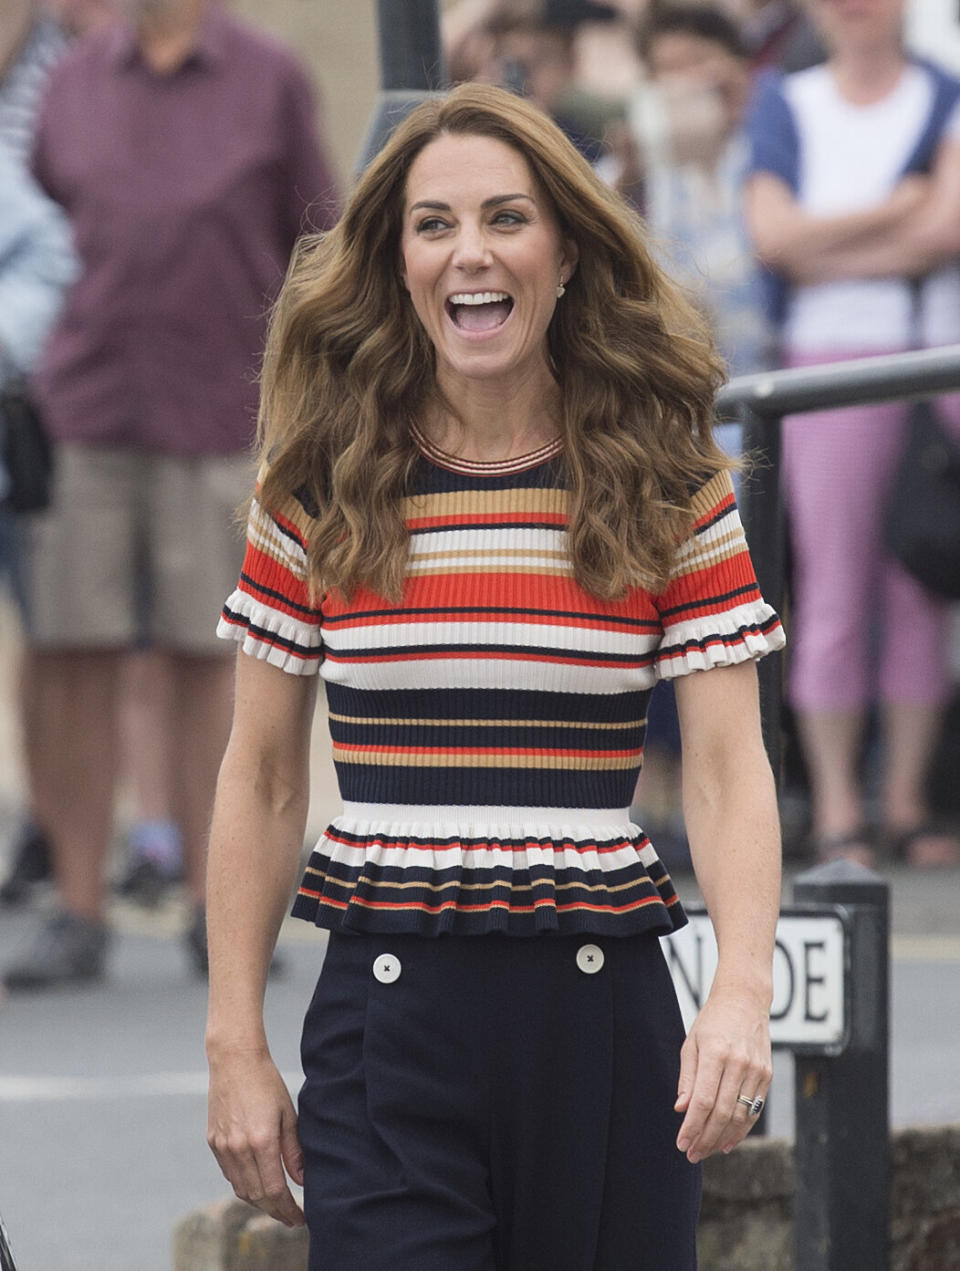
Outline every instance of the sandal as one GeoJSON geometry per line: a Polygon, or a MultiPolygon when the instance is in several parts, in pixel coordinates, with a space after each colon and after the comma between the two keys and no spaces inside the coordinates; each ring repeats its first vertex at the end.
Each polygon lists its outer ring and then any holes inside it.
{"type": "Polygon", "coordinates": [[[960,837],[932,823],[922,823],[906,831],[892,831],[888,834],[892,856],[896,860],[920,869],[948,869],[960,865],[960,837]]]}
{"type": "Polygon", "coordinates": [[[815,856],[818,863],[827,863],[838,860],[844,860],[873,870],[876,865],[876,852],[872,842],[870,833],[865,827],[845,833],[819,835],[815,841],[815,856]]]}

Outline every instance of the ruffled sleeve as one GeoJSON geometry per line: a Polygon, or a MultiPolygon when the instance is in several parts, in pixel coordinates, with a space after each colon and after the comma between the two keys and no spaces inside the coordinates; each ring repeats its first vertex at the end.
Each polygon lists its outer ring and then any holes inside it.
{"type": "Polygon", "coordinates": [[[729,472],[716,473],[694,496],[692,504],[695,519],[691,534],[679,551],[668,587],[656,599],[663,631],[655,662],[658,678],[673,678],[690,672],[757,659],[784,646],[785,636],[778,616],[760,594],[739,515],[729,472]]]}
{"type": "Polygon", "coordinates": [[[311,597],[307,581],[306,532],[311,516],[293,495],[278,512],[266,510],[255,496],[252,502],[247,528],[246,551],[238,585],[224,605],[217,630],[218,637],[240,641],[243,651],[295,675],[317,674],[323,655],[320,601],[311,597]]]}

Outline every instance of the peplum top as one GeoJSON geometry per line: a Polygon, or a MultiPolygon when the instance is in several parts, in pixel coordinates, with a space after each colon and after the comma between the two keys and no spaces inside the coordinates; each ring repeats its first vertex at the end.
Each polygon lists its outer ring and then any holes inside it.
{"type": "Polygon", "coordinates": [[[658,596],[637,585],[615,602],[585,593],[573,576],[567,548],[567,504],[561,442],[503,463],[466,462],[447,455],[418,435],[421,451],[403,511],[410,538],[404,593],[398,604],[362,587],[348,601],[335,589],[311,599],[306,579],[305,545],[314,509],[306,496],[291,496],[277,509],[252,502],[242,574],[223,610],[217,633],[287,673],[323,676],[343,813],[332,821],[311,853],[292,914],[333,930],[416,934],[668,933],[686,922],[668,873],[641,827],[630,820],[630,806],[642,762],[648,700],[657,680],[761,657],[785,643],[780,621],[759,593],[728,473],[715,475],[693,494],[693,530],[678,552],[670,582],[658,596]]]}

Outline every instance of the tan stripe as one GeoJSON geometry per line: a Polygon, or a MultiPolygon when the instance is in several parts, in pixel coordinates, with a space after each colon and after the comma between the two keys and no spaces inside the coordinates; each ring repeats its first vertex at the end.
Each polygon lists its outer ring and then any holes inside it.
{"type": "Polygon", "coordinates": [[[646,726],[646,717],[637,721],[614,722],[551,721],[518,719],[439,719],[415,717],[408,718],[396,717],[357,717],[328,711],[328,718],[338,722],[361,725],[480,727],[535,727],[550,728],[554,727],[587,728],[599,730],[620,730],[646,726]]]}
{"type": "Polygon", "coordinates": [[[277,503],[271,505],[269,510],[257,501],[261,516],[268,519],[271,512],[294,525],[303,538],[307,538],[315,521],[304,509],[301,503],[291,494],[284,497],[277,503]]]}
{"type": "Polygon", "coordinates": [[[265,534],[251,532],[248,536],[248,540],[257,551],[293,574],[298,580],[303,581],[303,557],[295,548],[277,544],[275,534],[268,538],[265,534]]]}
{"type": "Polygon", "coordinates": [[[714,510],[718,504],[726,498],[733,490],[732,480],[729,472],[725,470],[717,473],[696,492],[691,500],[690,507],[695,519],[698,519],[714,510]]]}
{"type": "Polygon", "coordinates": [[[635,768],[641,761],[640,755],[621,757],[581,756],[526,756],[513,754],[495,755],[478,754],[474,752],[426,754],[415,752],[398,753],[392,752],[350,751],[333,746],[333,758],[341,762],[379,766],[552,769],[604,771],[635,768]]]}
{"type": "MultiPolygon", "coordinates": [[[[374,881],[362,874],[355,883],[347,883],[330,875],[325,871],[308,866],[304,872],[315,877],[329,880],[344,889],[354,889],[362,884],[373,890],[383,890],[400,891],[420,889],[434,893],[454,889],[464,892],[486,892],[506,888],[512,893],[529,892],[544,884],[525,884],[513,882],[495,881],[484,883],[464,884],[455,879],[441,885],[412,881],[406,882],[374,881]]],[[[590,885],[583,883],[571,882],[553,885],[553,891],[562,892],[576,889],[590,893],[606,893],[611,895],[634,889],[645,881],[642,876],[617,885],[596,884],[590,885]]],[[[648,874],[646,880],[653,884],[648,874]]]]}
{"type": "Polygon", "coordinates": [[[708,540],[696,539],[691,543],[690,550],[691,555],[701,556],[711,554],[734,544],[739,544],[738,550],[742,550],[745,538],[742,528],[738,526],[726,534],[708,540]]]}
{"type": "Polygon", "coordinates": [[[440,517],[481,513],[496,514],[521,512],[536,513],[566,513],[568,496],[566,491],[554,489],[521,489],[504,490],[481,490],[446,492],[434,494],[410,496],[401,500],[404,518],[440,517]]]}
{"type": "Polygon", "coordinates": [[[738,536],[738,542],[724,551],[706,551],[686,558],[678,564],[672,575],[672,579],[676,579],[697,571],[735,559],[743,554],[746,550],[746,542],[743,536],[738,536]]]}

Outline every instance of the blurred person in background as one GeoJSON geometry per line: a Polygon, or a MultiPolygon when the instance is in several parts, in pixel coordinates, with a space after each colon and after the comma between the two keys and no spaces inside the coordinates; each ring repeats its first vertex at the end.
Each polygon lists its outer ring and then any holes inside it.
{"type": "Polygon", "coordinates": [[[239,551],[233,516],[248,487],[258,364],[269,300],[278,290],[294,242],[304,227],[325,228],[336,218],[336,187],[317,132],[314,96],[302,69],[290,54],[206,0],[123,0],[127,18],[81,41],[56,68],[42,109],[33,166],[42,185],[68,212],[83,267],[34,379],[37,397],[56,447],[56,480],[52,510],[35,518],[30,584],[31,638],[41,683],[48,781],[38,793],[42,821],[51,827],[60,906],[5,977],[8,987],[25,989],[104,975],[106,951],[105,874],[118,764],[115,707],[118,673],[127,651],[144,639],[166,656],[178,737],[176,785],[192,916],[186,943],[197,971],[205,972],[204,853],[215,779],[227,734],[232,700],[232,666],[215,639],[217,595],[235,574],[239,551]]]}
{"type": "Polygon", "coordinates": [[[119,0],[43,0],[43,7],[55,20],[62,31],[69,36],[74,38],[87,34],[116,20],[119,0]]]}
{"type": "MultiPolygon", "coordinates": [[[[0,143],[0,390],[28,375],[61,305],[63,290],[74,276],[76,262],[70,249],[69,228],[59,208],[45,197],[5,144],[0,143]]],[[[0,559],[10,574],[15,595],[20,593],[24,581],[16,576],[17,558],[8,551],[6,532],[8,515],[0,515],[0,559]]],[[[8,477],[2,462],[4,419],[0,409],[0,511],[8,492],[8,477]]]]}
{"type": "Polygon", "coordinates": [[[649,129],[650,97],[642,94],[631,116],[643,180],[645,217],[663,253],[663,263],[703,309],[731,375],[751,373],[770,365],[772,335],[765,309],[762,282],[752,251],[742,205],[742,189],[751,151],[745,125],[752,84],[748,58],[738,27],[717,4],[656,6],[640,30],[639,48],[663,118],[656,135],[649,129]]]}
{"type": "Polygon", "coordinates": [[[576,85],[575,44],[578,29],[585,23],[612,22],[618,15],[611,6],[589,0],[496,0],[492,3],[456,5],[447,17],[444,30],[449,75],[452,83],[474,80],[498,84],[530,99],[556,122],[577,148],[593,164],[603,153],[602,126],[596,119],[596,104],[579,93],[576,85]]]}
{"type": "MultiPolygon", "coordinates": [[[[172,689],[170,669],[164,655],[144,648],[126,656],[119,688],[121,758],[132,799],[132,819],[126,834],[126,863],[116,888],[121,895],[149,907],[156,905],[183,874],[182,834],[175,818],[176,801],[174,787],[177,732],[170,708],[172,689]]],[[[63,31],[78,38],[118,19],[118,0],[46,0],[46,8],[55,15],[63,31]]]]}
{"type": "Polygon", "coordinates": [[[0,10],[0,144],[4,144],[10,154],[24,166],[29,164],[33,143],[37,108],[50,71],[65,50],[66,40],[58,25],[36,0],[4,0],[0,10]]]}
{"type": "Polygon", "coordinates": [[[728,0],[727,6],[740,23],[744,42],[753,72],[774,68],[789,72],[805,69],[824,61],[825,53],[823,43],[803,6],[802,0],[728,0]]]}
{"type": "MultiPolygon", "coordinates": [[[[122,750],[134,796],[135,815],[128,837],[129,866],[120,886],[120,892],[144,903],[156,903],[182,868],[179,828],[173,819],[172,758],[176,742],[167,707],[169,687],[164,660],[146,651],[127,657],[121,687],[122,750]]],[[[0,82],[0,131],[19,162],[28,166],[32,152],[37,111],[50,71],[68,47],[66,37],[79,38],[118,19],[114,0],[48,0],[42,5],[33,0],[9,0],[0,14],[0,48],[6,50],[0,82]]],[[[29,644],[20,651],[20,715],[29,809],[21,821],[12,844],[10,868],[0,888],[0,904],[15,905],[28,901],[35,884],[47,881],[53,870],[48,828],[40,826],[33,790],[41,790],[54,776],[45,767],[50,748],[41,731],[45,713],[35,707],[35,664],[29,644]]],[[[13,594],[22,607],[26,532],[22,516],[0,506],[0,535],[3,543],[1,569],[11,579],[13,594]]]]}
{"type": "MultiPolygon", "coordinates": [[[[774,271],[785,364],[806,365],[960,340],[960,113],[960,83],[934,66],[910,59],[902,44],[903,0],[811,0],[809,8],[830,51],[827,64],[764,82],[752,120],[754,155],[745,197],[752,236],[761,259],[774,271]]],[[[879,812],[883,836],[896,854],[922,867],[960,862],[958,839],[930,822],[925,783],[948,685],[948,610],[883,550],[883,518],[904,436],[907,405],[873,404],[784,420],[784,477],[792,544],[794,639],[789,685],[811,784],[815,849],[822,860],[841,857],[872,865],[876,851],[859,764],[866,714],[873,700],[880,701],[884,759],[879,812]]],[[[955,421],[957,399],[946,399],[943,408],[955,421]]]]}
{"type": "MultiPolygon", "coordinates": [[[[751,152],[745,122],[753,82],[748,55],[737,25],[720,4],[653,5],[639,30],[638,45],[648,78],[629,104],[626,160],[621,176],[640,197],[661,265],[681,284],[706,317],[731,375],[751,373],[770,366],[772,333],[765,310],[762,278],[751,248],[743,211],[742,190],[751,152]]],[[[652,828],[671,869],[690,864],[681,803],[681,753],[679,729],[671,684],[658,685],[651,701],[645,762],[636,797],[644,825],[652,828]]],[[[715,437],[732,454],[740,453],[740,424],[729,423],[716,426],[715,437]]]]}
{"type": "MultiPolygon", "coordinates": [[[[37,112],[48,75],[65,50],[67,43],[59,27],[35,0],[5,0],[0,9],[0,144],[6,153],[5,171],[13,163],[24,176],[27,172],[33,147],[37,112]]],[[[40,825],[35,799],[28,795],[27,808],[15,829],[11,846],[11,867],[0,888],[0,904],[14,904],[25,900],[33,884],[50,877],[51,857],[47,828],[40,825]]],[[[22,619],[24,612],[27,544],[24,517],[0,501],[0,578],[7,583],[22,619]]],[[[32,790],[42,743],[35,726],[36,713],[33,708],[34,666],[28,651],[20,651],[17,711],[21,728],[28,785],[32,790]]],[[[54,255],[43,268],[48,279],[61,279],[55,290],[58,301],[62,280],[70,275],[68,236],[55,233],[42,239],[54,255]]],[[[35,204],[38,194],[31,179],[27,184],[34,192],[17,198],[18,205],[35,204]]],[[[19,322],[16,307],[9,309],[7,319],[13,326],[19,322]]],[[[9,178],[21,189],[24,184],[16,174],[9,178]]],[[[39,220],[51,221],[47,213],[39,220]]],[[[47,290],[38,276],[42,292],[47,290]]]]}

